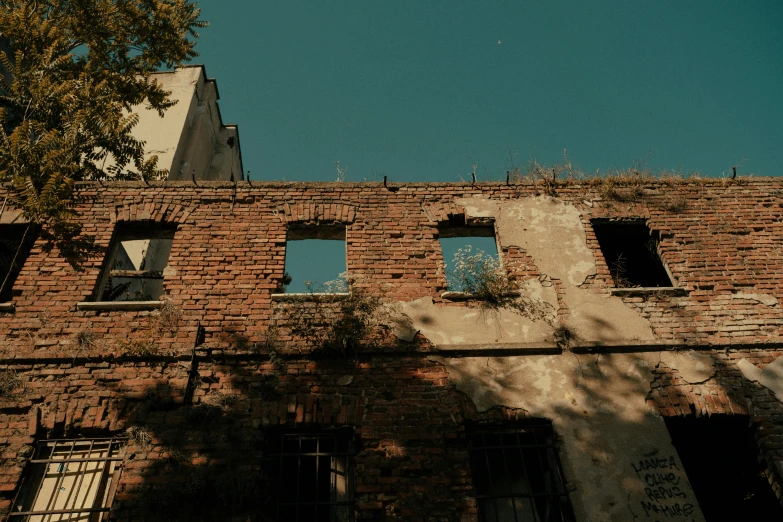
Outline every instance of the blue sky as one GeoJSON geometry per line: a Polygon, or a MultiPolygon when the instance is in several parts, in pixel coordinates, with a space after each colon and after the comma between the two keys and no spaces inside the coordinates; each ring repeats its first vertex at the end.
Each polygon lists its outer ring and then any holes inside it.
{"type": "Polygon", "coordinates": [[[201,0],[202,18],[212,24],[201,32],[197,59],[218,82],[224,121],[239,124],[244,165],[253,180],[335,180],[338,160],[349,181],[380,180],[385,174],[395,181],[456,181],[469,178],[476,162],[478,179],[502,179],[510,161],[525,164],[531,157],[548,164],[562,161],[564,148],[575,165],[587,171],[632,167],[639,160],[649,167],[720,176],[738,163],[740,174],[781,175],[783,166],[783,2],[776,0],[743,2],[722,0],[681,2],[613,0],[589,1],[417,1],[261,2],[257,0],[201,0]]]}

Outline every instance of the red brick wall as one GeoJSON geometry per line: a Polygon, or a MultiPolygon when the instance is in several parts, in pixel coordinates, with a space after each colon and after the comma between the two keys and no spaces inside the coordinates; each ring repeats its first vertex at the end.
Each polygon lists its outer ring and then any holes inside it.
{"type": "MultiPolygon", "coordinates": [[[[408,300],[428,296],[439,302],[446,283],[437,232],[441,216],[460,212],[453,200],[477,195],[504,200],[536,195],[540,186],[494,184],[406,184],[393,193],[376,184],[241,183],[237,185],[200,182],[198,188],[189,183],[81,185],[76,203],[83,234],[93,236],[99,252],[75,265],[64,259],[57,245],[39,238],[14,287],[15,313],[0,313],[0,371],[13,371],[25,386],[0,399],[0,508],[9,509],[30,446],[37,437],[122,433],[128,426],[143,426],[152,439],[146,447],[132,441],[118,496],[118,520],[142,520],[137,503],[154,487],[186,479],[194,469],[233,467],[250,477],[261,468],[265,433],[272,427],[354,427],[359,441],[356,493],[362,519],[471,520],[476,513],[463,434],[465,421],[489,422],[512,418],[521,412],[496,410],[480,415],[466,396],[452,389],[446,369],[416,353],[430,349],[423,337],[408,345],[389,338],[357,358],[312,360],[294,349],[287,360],[268,355],[281,343],[286,346],[286,304],[271,299],[284,270],[287,223],[347,223],[347,269],[370,289],[385,286],[393,300],[408,300]],[[116,221],[148,220],[178,224],[164,285],[167,298],[182,318],[172,326],[161,327],[155,312],[78,312],[75,303],[91,299],[116,221]],[[199,324],[207,331],[191,373],[191,357],[199,324]],[[152,339],[153,352],[127,356],[130,347],[152,339]]],[[[761,366],[780,354],[781,307],[730,298],[733,292],[762,293],[783,299],[783,191],[778,181],[764,179],[741,183],[718,181],[649,184],[637,202],[602,201],[598,185],[573,183],[558,188],[557,197],[582,209],[589,247],[594,251],[599,274],[588,283],[596,292],[606,292],[612,281],[589,224],[589,217],[642,217],[661,234],[662,257],[687,297],[660,296],[623,298],[649,319],[658,338],[714,348],[714,357],[725,366],[714,380],[697,386],[678,381],[676,373],[659,367],[649,400],[665,414],[702,413],[748,413],[759,427],[761,450],[769,458],[781,458],[781,406],[766,389],[745,380],[728,362],[740,355],[761,366]],[[686,201],[684,210],[669,210],[672,199],[686,201]]],[[[523,279],[542,275],[520,246],[503,246],[502,257],[512,276],[523,279]]]]}

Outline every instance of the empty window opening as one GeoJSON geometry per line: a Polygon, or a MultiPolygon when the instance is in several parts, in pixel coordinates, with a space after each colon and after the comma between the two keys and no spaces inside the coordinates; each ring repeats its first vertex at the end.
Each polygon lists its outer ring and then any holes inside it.
{"type": "Polygon", "coordinates": [[[777,499],[764,473],[765,469],[764,463],[759,461],[759,450],[749,424],[748,416],[737,415],[717,415],[697,417],[690,415],[683,417],[665,417],[666,425],[702,512],[707,522],[730,520],[783,520],[783,508],[777,499]]]}
{"type": "Polygon", "coordinates": [[[297,293],[317,292],[330,293],[348,292],[347,284],[345,280],[346,266],[346,235],[345,227],[325,226],[318,227],[289,228],[287,236],[285,259],[285,272],[290,279],[285,289],[286,292],[297,293]]]}
{"type": "Polygon", "coordinates": [[[672,282],[658,254],[658,241],[656,236],[652,234],[645,222],[637,220],[631,221],[618,221],[594,220],[592,224],[595,234],[615,284],[616,288],[643,287],[673,287],[672,282]]]}
{"type": "Polygon", "coordinates": [[[494,228],[485,226],[473,227],[451,227],[439,229],[439,241],[441,246],[444,263],[448,290],[458,292],[475,293],[482,279],[501,270],[498,254],[494,228]]]}
{"type": "Polygon", "coordinates": [[[479,518],[482,522],[510,521],[527,522],[553,521],[574,522],[574,513],[568,498],[551,421],[536,420],[513,428],[491,428],[468,431],[470,462],[478,504],[479,518]]]}
{"type": "Polygon", "coordinates": [[[100,301],[150,301],[159,299],[163,292],[163,273],[167,266],[173,242],[174,229],[169,227],[154,228],[123,225],[116,232],[102,281],[99,287],[100,301]]]}
{"type": "Polygon", "coordinates": [[[12,287],[28,256],[37,236],[38,229],[32,225],[22,224],[6,224],[0,226],[0,302],[10,301],[12,294],[12,287]]]}
{"type": "Polygon", "coordinates": [[[274,464],[272,472],[277,490],[274,496],[276,520],[283,521],[300,521],[349,522],[354,520],[353,473],[353,457],[354,453],[352,431],[345,430],[336,432],[311,434],[284,434],[274,441],[275,449],[272,453],[274,464]]]}
{"type": "Polygon", "coordinates": [[[97,522],[107,520],[119,478],[123,458],[121,454],[125,441],[121,439],[94,439],[90,440],[44,440],[38,444],[30,462],[25,478],[8,520],[23,520],[33,522],[42,522],[51,520],[97,522]]]}

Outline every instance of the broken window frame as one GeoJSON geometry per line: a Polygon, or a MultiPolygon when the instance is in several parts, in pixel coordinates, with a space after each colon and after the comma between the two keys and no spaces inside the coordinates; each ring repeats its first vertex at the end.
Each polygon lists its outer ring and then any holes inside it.
{"type": "Polygon", "coordinates": [[[272,498],[270,506],[275,514],[275,520],[284,520],[293,522],[315,520],[308,517],[308,512],[301,513],[303,507],[309,508],[319,515],[319,509],[329,508],[329,522],[352,522],[355,517],[355,506],[354,481],[356,446],[353,429],[345,428],[336,430],[322,431],[305,431],[283,432],[275,435],[271,438],[266,457],[272,477],[278,491],[272,498]],[[303,487],[302,460],[308,457],[315,457],[315,500],[301,499],[303,487]],[[319,471],[320,461],[329,457],[329,498],[325,501],[318,499],[319,490],[324,484],[319,483],[319,471]],[[296,478],[293,484],[285,475],[287,460],[296,460],[296,478]],[[336,500],[337,476],[342,476],[345,489],[344,493],[345,499],[336,500]],[[302,451],[304,440],[315,441],[315,451],[302,451]],[[331,441],[333,450],[322,450],[322,442],[331,441]],[[292,451],[287,445],[287,441],[294,441],[298,447],[298,451],[292,451]],[[294,508],[295,512],[294,516],[285,513],[285,507],[294,508]],[[338,469],[337,459],[342,459],[342,470],[338,469]],[[335,508],[343,508],[341,513],[336,513],[335,508]],[[293,491],[293,501],[288,499],[293,491]]]}
{"type": "Polygon", "coordinates": [[[122,465],[127,438],[112,437],[107,438],[73,439],[45,439],[38,442],[25,470],[21,485],[12,505],[15,507],[8,516],[8,521],[13,522],[17,520],[34,521],[50,520],[53,515],[59,515],[58,520],[68,520],[74,515],[89,515],[89,522],[101,522],[109,519],[106,516],[111,510],[122,470],[122,465]],[[54,483],[50,496],[46,502],[45,509],[35,509],[47,480],[54,478],[54,483]],[[68,482],[68,475],[74,473],[69,467],[75,464],[77,469],[71,480],[70,485],[76,484],[76,489],[68,490],[65,486],[68,482]],[[91,475],[81,503],[77,506],[87,475],[91,475]],[[59,495],[64,490],[69,491],[64,503],[58,507],[59,495]],[[74,456],[86,452],[86,457],[74,456]],[[92,497],[91,505],[84,504],[92,497]],[[99,474],[98,483],[94,482],[99,474]],[[55,471],[50,469],[57,465],[55,471]],[[57,458],[58,454],[65,458],[57,458]],[[91,455],[99,453],[97,457],[91,455]]]}
{"type": "Polygon", "coordinates": [[[8,252],[9,256],[7,269],[0,270],[0,303],[6,303],[11,301],[13,297],[13,287],[32,249],[40,231],[39,227],[31,223],[11,223],[9,224],[0,224],[0,237],[3,243],[8,243],[10,248],[8,252]]]}
{"type": "Polygon", "coordinates": [[[328,281],[314,281],[321,285],[305,293],[295,293],[285,294],[287,283],[279,282],[277,291],[272,296],[277,299],[284,299],[297,298],[303,295],[309,295],[315,298],[339,297],[349,294],[348,281],[345,281],[346,288],[342,292],[326,285],[332,281],[339,281],[342,274],[348,274],[348,259],[347,228],[346,224],[329,222],[315,225],[292,223],[288,225],[286,233],[284,268],[284,278],[288,278],[290,283],[287,260],[289,253],[289,242],[294,241],[321,240],[342,241],[344,246],[345,264],[345,271],[338,274],[338,278],[328,281]]]}
{"type": "Polygon", "coordinates": [[[648,220],[641,218],[592,218],[590,223],[597,241],[600,253],[610,273],[613,286],[610,291],[614,295],[630,295],[660,292],[675,295],[684,294],[684,290],[677,286],[674,278],[663,258],[660,251],[660,233],[649,226],[648,220]],[[613,263],[607,256],[606,250],[609,246],[601,242],[601,233],[597,231],[606,227],[634,227],[646,229],[650,238],[645,246],[651,257],[650,262],[659,265],[655,268],[661,273],[654,278],[663,283],[662,274],[667,278],[666,285],[652,286],[643,286],[636,281],[630,280],[628,284],[623,284],[622,281],[618,282],[617,269],[613,269],[613,263]],[[654,245],[654,249],[650,246],[654,245]]]}
{"type": "Polygon", "coordinates": [[[557,520],[553,518],[542,518],[541,508],[558,506],[561,522],[575,522],[575,516],[566,485],[556,437],[551,421],[544,419],[531,419],[511,426],[474,426],[466,430],[470,463],[478,511],[479,520],[483,522],[495,522],[510,520],[506,515],[500,516],[498,501],[510,502],[514,522],[537,522],[541,520],[557,520]],[[522,472],[521,477],[528,491],[512,491],[513,478],[507,451],[512,458],[516,452],[522,464],[512,472],[522,472]],[[490,458],[490,451],[501,451],[504,476],[494,475],[490,458]],[[479,473],[480,466],[484,466],[485,475],[489,480],[489,489],[496,489],[494,484],[498,482],[497,491],[488,490],[479,473]],[[543,490],[536,491],[531,479],[535,474],[543,486],[543,490]],[[528,500],[529,514],[518,514],[525,506],[524,499],[528,500]],[[530,451],[536,455],[536,464],[529,461],[530,451]],[[487,437],[496,437],[496,441],[487,442],[487,437]],[[490,517],[490,502],[495,517],[490,517]],[[526,436],[528,440],[521,440],[520,435],[526,436]],[[529,460],[526,462],[525,452],[529,460]]]}
{"type": "MultiPolygon", "coordinates": [[[[107,286],[113,278],[128,278],[144,280],[164,280],[163,270],[125,270],[112,268],[116,262],[121,244],[126,241],[147,240],[173,240],[176,230],[176,224],[168,224],[141,222],[123,222],[116,225],[110,245],[94,294],[94,302],[103,303],[150,302],[156,302],[162,295],[153,296],[149,299],[107,299],[107,286]]],[[[166,261],[167,266],[170,258],[170,249],[166,261]]]]}

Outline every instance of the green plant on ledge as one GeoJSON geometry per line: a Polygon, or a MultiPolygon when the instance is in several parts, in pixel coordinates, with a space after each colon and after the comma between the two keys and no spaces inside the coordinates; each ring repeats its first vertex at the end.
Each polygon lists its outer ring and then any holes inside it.
{"type": "Polygon", "coordinates": [[[474,249],[469,245],[457,250],[453,259],[453,269],[449,270],[447,276],[448,288],[454,291],[462,292],[479,301],[482,309],[495,311],[501,308],[509,309],[534,320],[548,320],[550,305],[542,301],[535,300],[520,293],[519,289],[508,277],[505,271],[496,257],[489,255],[479,249],[474,249]]]}
{"type": "Polygon", "coordinates": [[[314,356],[353,356],[360,347],[368,344],[377,328],[387,329],[386,323],[392,311],[383,295],[382,289],[377,293],[371,291],[346,274],[341,274],[338,279],[320,285],[310,282],[306,283],[309,294],[291,303],[289,310],[292,322],[291,333],[309,348],[314,356]],[[329,294],[337,294],[330,298],[329,294]]]}

